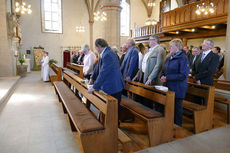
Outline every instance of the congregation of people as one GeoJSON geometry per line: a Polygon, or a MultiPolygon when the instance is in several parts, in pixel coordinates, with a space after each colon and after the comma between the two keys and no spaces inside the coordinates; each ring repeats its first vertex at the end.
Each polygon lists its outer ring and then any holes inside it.
{"type": "MultiPolygon", "coordinates": [[[[109,47],[107,41],[99,38],[95,42],[95,49],[97,50],[98,56],[91,50],[87,44],[83,45],[80,51],[74,51],[70,62],[83,65],[83,72],[85,79],[89,80],[88,84],[93,86],[87,90],[91,93],[96,90],[101,90],[117,99],[118,101],[118,119],[120,119],[120,105],[122,94],[126,94],[123,90],[125,86],[125,80],[139,82],[149,86],[160,85],[166,86],[171,91],[175,91],[175,100],[174,123],[182,127],[183,108],[182,104],[186,94],[188,83],[187,78],[189,77],[193,79],[194,83],[208,85],[213,85],[214,74],[220,72],[224,63],[224,55],[219,46],[214,47],[214,42],[210,39],[204,39],[202,46],[192,47],[191,45],[190,50],[187,46],[183,46],[183,42],[179,39],[174,39],[169,42],[169,51],[166,50],[166,46],[160,43],[158,36],[150,36],[148,45],[145,46],[142,44],[137,45],[133,39],[128,39],[126,43],[121,46],[121,51],[118,51],[118,47],[109,47]]],[[[147,100],[143,100],[139,97],[141,103],[147,107],[153,108],[154,103],[147,100]]],[[[156,103],[155,106],[156,111],[160,112],[163,110],[161,105],[156,103]]]]}

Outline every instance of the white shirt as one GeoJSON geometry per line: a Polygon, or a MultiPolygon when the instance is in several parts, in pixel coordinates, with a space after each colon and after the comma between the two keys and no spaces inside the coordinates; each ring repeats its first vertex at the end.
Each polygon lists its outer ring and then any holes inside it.
{"type": "Polygon", "coordinates": [[[139,52],[138,57],[139,55],[139,59],[138,68],[140,69],[141,64],[143,56],[141,52],[139,52]]]}
{"type": "Polygon", "coordinates": [[[90,51],[84,56],[83,65],[84,63],[83,70],[83,74],[86,75],[92,74],[93,70],[93,65],[96,58],[95,54],[91,51],[90,51]]]}
{"type": "Polygon", "coordinates": [[[145,64],[147,64],[147,60],[156,47],[160,45],[158,45],[154,46],[154,47],[149,49],[149,50],[144,56],[142,63],[142,72],[144,73],[147,65],[145,64]]]}
{"type": "Polygon", "coordinates": [[[100,54],[100,57],[101,59],[104,52],[107,47],[106,46],[100,54]]]}
{"type": "Polygon", "coordinates": [[[205,57],[213,50],[207,50],[209,51],[205,51],[202,53],[201,62],[205,59],[205,57]]]}
{"type": "Polygon", "coordinates": [[[200,54],[200,53],[196,55],[195,54],[192,62],[192,63],[193,65],[196,59],[200,54]]]}

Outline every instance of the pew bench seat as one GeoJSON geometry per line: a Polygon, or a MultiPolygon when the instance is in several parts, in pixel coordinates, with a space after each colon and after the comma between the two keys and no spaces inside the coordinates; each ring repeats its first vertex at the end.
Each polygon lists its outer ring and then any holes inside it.
{"type": "Polygon", "coordinates": [[[58,82],[54,82],[55,90],[56,88],[57,93],[59,96],[63,105],[75,127],[79,132],[84,133],[95,131],[102,130],[104,129],[103,125],[96,119],[84,105],[76,96],[68,87],[64,82],[60,81],[58,82]]]}
{"type": "Polygon", "coordinates": [[[128,153],[133,152],[132,148],[133,148],[132,140],[120,129],[118,127],[118,139],[122,146],[122,152],[124,153],[128,153]]]}
{"type": "Polygon", "coordinates": [[[137,82],[130,81],[126,81],[125,89],[128,93],[128,97],[124,96],[122,97],[121,102],[121,120],[124,119],[135,119],[135,116],[136,117],[142,120],[146,124],[149,142],[149,146],[154,146],[163,143],[171,141],[173,138],[173,130],[174,122],[173,124],[174,116],[174,93],[170,91],[167,92],[158,90],[152,87],[146,86],[145,84],[137,82]],[[164,106],[162,112],[158,112],[153,109],[147,107],[140,103],[136,96],[139,96],[152,102],[158,103],[164,106]]]}
{"type": "MultiPolygon", "coordinates": [[[[215,89],[217,89],[221,90],[221,94],[223,92],[228,92],[225,94],[228,94],[230,90],[230,81],[228,80],[222,80],[214,79],[214,83],[213,81],[215,89]]],[[[220,96],[217,92],[215,95],[214,101],[219,103],[224,104],[227,106],[227,123],[230,124],[230,99],[220,96]]]]}
{"type": "Polygon", "coordinates": [[[221,96],[215,95],[215,101],[217,101],[224,104],[229,104],[230,102],[227,98],[221,96]]]}
{"type": "Polygon", "coordinates": [[[162,117],[162,114],[158,112],[143,105],[125,96],[122,96],[121,105],[126,108],[130,111],[134,113],[139,116],[143,116],[147,118],[153,118],[162,117]]]}
{"type": "Polygon", "coordinates": [[[193,113],[194,131],[196,133],[198,133],[211,129],[213,125],[213,121],[214,103],[214,87],[205,85],[201,85],[194,83],[190,83],[189,81],[185,99],[184,97],[183,104],[182,104],[184,109],[189,111],[193,113]],[[202,104],[198,104],[195,102],[199,100],[198,99],[202,100],[203,102],[202,104]],[[197,100],[195,99],[198,98],[197,100]]]}
{"type": "Polygon", "coordinates": [[[194,103],[186,100],[183,100],[183,108],[184,108],[191,111],[201,111],[207,109],[205,106],[197,104],[194,103]]]}
{"type": "Polygon", "coordinates": [[[72,131],[76,131],[79,138],[79,142],[83,153],[117,153],[118,151],[118,106],[117,101],[114,97],[95,91],[90,95],[86,86],[82,79],[70,71],[63,71],[63,81],[54,83],[54,87],[57,95],[63,107],[63,111],[67,114],[72,131]],[[91,109],[91,105],[92,106],[96,107],[101,114],[101,118],[96,117],[95,112],[91,109]],[[78,93],[81,93],[81,97],[78,93]],[[84,98],[83,100],[82,95],[84,98]]]}
{"type": "Polygon", "coordinates": [[[230,124],[230,100],[226,98],[221,96],[215,95],[215,102],[221,103],[227,105],[227,123],[230,124]]]}
{"type": "Polygon", "coordinates": [[[64,71],[68,71],[76,75],[80,74],[79,73],[72,70],[68,68],[63,68],[64,71]]]}

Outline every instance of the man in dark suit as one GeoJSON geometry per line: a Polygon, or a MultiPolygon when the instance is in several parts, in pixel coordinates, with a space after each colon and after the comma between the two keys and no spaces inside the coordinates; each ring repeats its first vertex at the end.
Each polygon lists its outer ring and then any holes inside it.
{"type": "Polygon", "coordinates": [[[120,59],[120,65],[121,65],[124,59],[126,53],[128,49],[126,45],[127,44],[123,44],[121,49],[122,51],[122,55],[120,59]]]}
{"type": "MultiPolygon", "coordinates": [[[[188,47],[189,46],[184,46],[183,49],[184,50],[189,61],[191,64],[190,60],[191,62],[191,58],[193,58],[193,56],[191,52],[188,47]]],[[[190,66],[191,68],[191,65],[190,66]]]]}
{"type": "Polygon", "coordinates": [[[222,52],[221,53],[221,48],[217,46],[213,48],[213,53],[217,54],[219,56],[219,60],[218,69],[219,70],[223,67],[224,63],[224,56],[222,52]]]}
{"type": "Polygon", "coordinates": [[[123,76],[123,78],[129,80],[133,79],[133,78],[136,74],[138,71],[138,51],[136,47],[135,46],[135,41],[132,39],[128,39],[126,44],[128,49],[127,53],[126,53],[123,61],[121,65],[121,72],[123,76]]]}
{"type": "Polygon", "coordinates": [[[212,48],[214,47],[214,42],[210,39],[205,39],[202,45],[202,49],[204,50],[201,56],[200,61],[197,67],[197,69],[194,75],[195,79],[198,84],[213,85],[213,80],[214,76],[213,76],[215,72],[219,62],[219,58],[218,55],[217,55],[212,52],[212,48]]]}
{"type": "Polygon", "coordinates": [[[117,99],[118,101],[118,119],[120,115],[120,103],[121,99],[122,91],[124,87],[124,81],[121,74],[120,69],[119,61],[115,53],[110,48],[105,40],[100,38],[95,41],[95,47],[98,52],[100,57],[99,60],[97,68],[98,68],[97,72],[97,75],[91,75],[94,77],[91,77],[90,84],[94,83],[92,88],[87,91],[91,93],[95,90],[101,90],[117,99]]]}
{"type": "Polygon", "coordinates": [[[194,47],[192,50],[193,54],[193,58],[191,58],[190,65],[190,72],[192,75],[193,77],[195,75],[198,65],[200,61],[201,55],[199,47],[194,47]]]}

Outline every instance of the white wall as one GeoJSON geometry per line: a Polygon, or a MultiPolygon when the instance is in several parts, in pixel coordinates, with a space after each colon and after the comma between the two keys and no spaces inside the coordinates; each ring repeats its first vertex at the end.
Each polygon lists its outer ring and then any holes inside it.
{"type": "MultiPolygon", "coordinates": [[[[132,29],[136,27],[138,27],[145,26],[145,22],[148,17],[147,14],[146,8],[144,6],[143,2],[140,0],[133,0],[131,1],[130,2],[131,16],[130,18],[131,26],[130,28],[132,29]]],[[[159,21],[160,13],[160,0],[155,0],[156,6],[153,7],[151,18],[155,19],[155,20],[159,21]]],[[[178,7],[176,0],[172,0],[171,2],[171,6],[174,8],[178,7]]]]}
{"type": "MultiPolygon", "coordinates": [[[[131,0],[130,3],[130,29],[132,29],[136,27],[140,27],[145,26],[145,23],[148,17],[146,9],[144,6],[143,2],[140,0],[131,0]]],[[[156,0],[156,5],[157,6],[153,7],[151,18],[153,18],[158,21],[159,19],[160,2],[160,0],[156,0]]],[[[124,44],[129,37],[129,36],[125,37],[121,37],[120,42],[121,45],[124,44]]]]}
{"type": "MultiPolygon", "coordinates": [[[[41,46],[45,48],[45,50],[49,52],[49,57],[57,60],[61,65],[62,57],[61,50],[61,46],[80,46],[86,43],[90,44],[89,43],[89,32],[88,13],[87,8],[83,0],[62,0],[63,22],[63,34],[45,33],[41,32],[41,4],[41,0],[34,0],[29,2],[32,6],[32,15],[25,15],[21,16],[20,20],[22,32],[22,41],[21,52],[23,53],[27,50],[33,47],[41,46]],[[86,33],[77,33],[74,28],[81,25],[86,27],[86,33]]],[[[102,23],[98,22],[94,22],[94,40],[99,37],[101,37],[102,31],[102,23]]]]}
{"type": "Polygon", "coordinates": [[[178,4],[176,0],[171,0],[171,10],[174,10],[172,9],[178,8],[178,4]]]}
{"type": "Polygon", "coordinates": [[[131,0],[130,3],[130,28],[132,29],[136,27],[144,26],[145,24],[145,22],[147,18],[147,12],[144,6],[144,5],[141,0],[131,0]]]}
{"type": "Polygon", "coordinates": [[[156,19],[154,20],[159,21],[160,13],[160,0],[156,0],[156,2],[155,0],[156,6],[153,7],[151,18],[156,19]]]}
{"type": "Polygon", "coordinates": [[[8,40],[7,25],[7,18],[6,14],[7,10],[6,6],[6,1],[4,0],[0,0],[0,76],[10,76],[14,75],[13,70],[13,60],[12,52],[10,48],[10,41],[8,40]]]}

